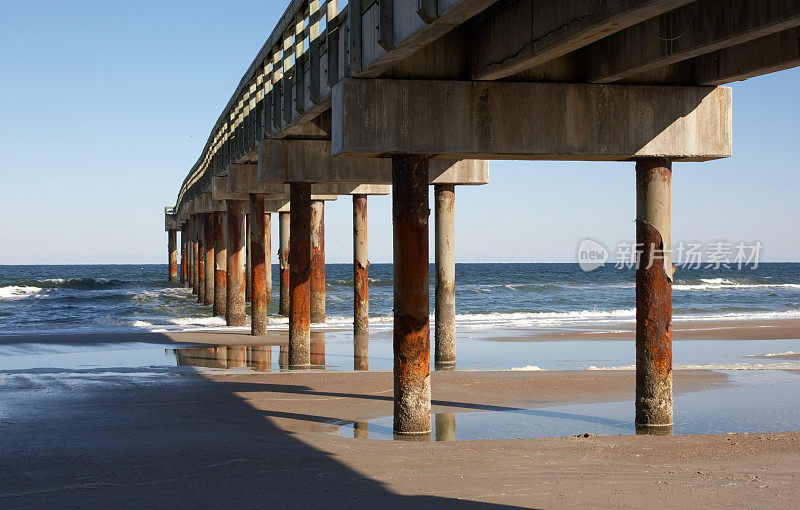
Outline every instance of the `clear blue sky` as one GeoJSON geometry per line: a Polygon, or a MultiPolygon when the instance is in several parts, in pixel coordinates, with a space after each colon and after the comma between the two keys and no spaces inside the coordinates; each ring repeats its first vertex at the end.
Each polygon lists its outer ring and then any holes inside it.
{"type": "MultiPolygon", "coordinates": [[[[0,1],[0,173],[4,191],[0,207],[0,264],[161,263],[166,259],[163,207],[174,203],[181,181],[197,158],[213,124],[251,60],[266,39],[289,0],[249,1],[0,1]]],[[[673,195],[673,239],[689,241],[762,241],[766,260],[800,261],[800,166],[797,149],[800,144],[800,70],[791,70],[734,85],[734,158],[714,162],[674,164],[673,195]]],[[[577,242],[588,236],[610,245],[634,237],[634,165],[627,163],[492,162],[490,186],[457,188],[457,261],[574,261],[577,242]]],[[[345,197],[327,207],[327,261],[351,261],[351,202],[345,197]]],[[[370,198],[370,258],[374,263],[391,261],[391,199],[370,198]]]]}

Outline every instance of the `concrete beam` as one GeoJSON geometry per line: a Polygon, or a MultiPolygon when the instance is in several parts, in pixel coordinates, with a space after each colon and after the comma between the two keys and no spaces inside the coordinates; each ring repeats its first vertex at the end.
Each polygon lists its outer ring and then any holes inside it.
{"type": "MultiPolygon", "coordinates": [[[[389,191],[386,187],[372,185],[391,185],[391,160],[387,158],[335,158],[331,156],[332,146],[330,141],[290,140],[263,140],[259,147],[259,179],[263,181],[304,182],[335,184],[342,185],[336,190],[340,194],[384,194],[389,191]],[[353,183],[361,185],[354,188],[353,183]]],[[[476,160],[466,161],[456,161],[445,159],[431,160],[429,167],[430,184],[482,185],[489,182],[488,162],[476,160]]]]}
{"type": "Polygon", "coordinates": [[[470,37],[471,75],[474,80],[494,80],[501,79],[542,64],[595,42],[614,33],[692,2],[693,0],[573,0],[567,2],[545,2],[538,0],[517,0],[503,3],[500,7],[480,16],[476,21],[470,37]]]}
{"type": "MultiPolygon", "coordinates": [[[[268,180],[258,181],[258,165],[254,164],[245,165],[232,165],[228,175],[228,189],[230,193],[257,193],[266,194],[273,198],[279,197],[289,199],[289,183],[268,180]]],[[[323,183],[319,184],[312,184],[311,190],[312,194],[312,200],[335,200],[330,196],[359,194],[374,195],[387,195],[392,191],[389,185],[383,185],[340,183],[323,183]]]]}
{"type": "Polygon", "coordinates": [[[588,67],[587,80],[592,83],[609,83],[735,45],[795,27],[800,26],[800,0],[742,0],[734,2],[727,0],[702,0],[636,25],[597,42],[586,49],[585,61],[588,67]]]}
{"type": "Polygon", "coordinates": [[[334,154],[372,156],[383,154],[407,154],[438,155],[445,158],[618,161],[639,157],[664,157],[684,161],[702,161],[730,156],[732,149],[732,94],[729,88],[486,82],[386,80],[363,80],[347,79],[334,86],[332,150],[334,154]]]}
{"type": "Polygon", "coordinates": [[[800,66],[800,27],[798,27],[704,55],[677,65],[673,71],[677,76],[675,80],[684,83],[698,83],[706,85],[721,85],[800,66]]]}
{"type": "Polygon", "coordinates": [[[169,213],[165,213],[165,231],[178,230],[179,226],[177,215],[169,213]]]}

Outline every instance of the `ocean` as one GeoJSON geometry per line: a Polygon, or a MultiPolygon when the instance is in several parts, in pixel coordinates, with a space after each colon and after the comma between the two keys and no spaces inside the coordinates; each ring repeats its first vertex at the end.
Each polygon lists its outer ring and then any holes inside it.
{"type": "MultiPolygon", "coordinates": [[[[210,307],[199,305],[189,290],[178,284],[167,284],[167,265],[72,265],[68,266],[0,266],[0,334],[156,331],[189,331],[224,328],[224,319],[211,316],[210,307]]],[[[461,329],[553,328],[589,325],[596,327],[633,322],[635,317],[635,297],[634,270],[606,266],[591,272],[583,272],[577,264],[488,264],[468,263],[456,265],[457,326],[461,329]]],[[[682,269],[677,272],[673,289],[674,320],[772,320],[800,318],[800,263],[767,263],[756,268],[682,269]]],[[[327,268],[327,328],[347,328],[352,322],[352,266],[348,264],[328,264],[327,268]]],[[[391,264],[373,264],[370,268],[370,304],[371,326],[376,330],[391,328],[393,278],[391,264]]],[[[278,267],[273,265],[273,302],[269,309],[271,328],[287,328],[287,319],[278,316],[278,267]]],[[[431,265],[431,313],[433,309],[434,269],[431,265]]]]}

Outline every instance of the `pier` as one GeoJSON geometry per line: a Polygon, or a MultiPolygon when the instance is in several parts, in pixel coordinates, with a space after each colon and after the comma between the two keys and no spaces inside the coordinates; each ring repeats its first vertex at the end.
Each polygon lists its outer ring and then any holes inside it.
{"type": "MultiPolygon", "coordinates": [[[[181,231],[181,281],[230,326],[246,326],[247,281],[252,282],[252,335],[266,334],[266,300],[270,293],[270,213],[279,213],[280,313],[289,317],[288,368],[305,369],[312,365],[311,324],[325,321],[324,202],[348,195],[353,199],[354,354],[368,352],[367,195],[392,194],[394,253],[394,432],[405,437],[431,433],[431,352],[429,294],[429,190],[432,185],[435,202],[435,288],[434,367],[441,371],[457,367],[454,206],[458,185],[489,185],[489,160],[614,161],[630,165],[632,190],[636,192],[635,235],[642,251],[636,276],[636,425],[645,432],[668,433],[672,426],[672,327],[671,190],[673,163],[708,161],[732,156],[732,91],[724,84],[800,65],[800,0],[675,0],[620,2],[542,2],[534,0],[361,0],[339,5],[336,0],[292,1],[237,86],[211,132],[206,145],[178,191],[175,205],[165,210],[170,282],[177,281],[177,231],[181,231]],[[247,256],[247,223],[250,227],[250,265],[247,256]]],[[[447,416],[435,422],[445,436],[447,416]]]]}

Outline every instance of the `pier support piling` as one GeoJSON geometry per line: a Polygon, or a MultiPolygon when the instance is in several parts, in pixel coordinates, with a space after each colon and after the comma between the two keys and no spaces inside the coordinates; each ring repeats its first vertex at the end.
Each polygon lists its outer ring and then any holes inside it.
{"type": "Polygon", "coordinates": [[[198,273],[197,269],[198,253],[198,228],[196,216],[193,216],[192,223],[192,242],[191,265],[191,272],[192,276],[191,280],[192,288],[192,292],[196,295],[198,292],[198,273]]]}
{"type": "MultiPolygon", "coordinates": [[[[200,304],[204,304],[205,294],[205,247],[202,241],[203,235],[204,237],[202,226],[199,230],[200,241],[198,241],[198,258],[197,269],[198,279],[197,286],[198,290],[197,295],[197,302],[200,304]]],[[[201,220],[202,222],[202,215],[201,220]]]]}
{"type": "Polygon", "coordinates": [[[353,229],[354,277],[354,333],[356,337],[369,336],[369,302],[368,263],[367,199],[367,195],[353,195],[353,229]]]}
{"type": "Polygon", "coordinates": [[[437,370],[453,370],[456,363],[455,302],[455,232],[454,228],[455,216],[454,206],[455,198],[455,187],[451,184],[447,185],[441,184],[434,187],[435,199],[435,265],[436,269],[435,298],[435,366],[437,370]]]}
{"type": "Polygon", "coordinates": [[[312,323],[324,323],[326,319],[326,285],[325,262],[325,241],[324,218],[324,200],[312,200],[311,205],[311,239],[310,306],[312,323]]]}
{"type": "Polygon", "coordinates": [[[431,406],[430,361],[428,222],[430,213],[428,205],[428,157],[416,155],[397,155],[392,157],[392,177],[394,276],[394,327],[393,338],[394,360],[394,433],[402,435],[418,435],[431,433],[430,410],[431,406]]]}
{"type": "Polygon", "coordinates": [[[279,250],[279,267],[280,271],[279,294],[279,315],[289,317],[289,289],[290,283],[289,260],[290,218],[290,212],[279,212],[279,239],[280,243],[279,250]]]}
{"type": "Polygon", "coordinates": [[[180,283],[183,287],[186,285],[187,265],[187,230],[185,224],[181,229],[181,238],[180,273],[180,283]]]}
{"type": "Polygon", "coordinates": [[[244,211],[244,202],[240,200],[226,200],[228,234],[227,251],[226,322],[228,326],[245,326],[247,322],[245,299],[245,258],[244,211]]]}
{"type": "Polygon", "coordinates": [[[177,283],[178,279],[177,268],[177,231],[171,228],[168,232],[168,281],[171,283],[177,283]]]}
{"type": "Polygon", "coordinates": [[[214,213],[207,213],[203,215],[204,219],[204,294],[203,305],[212,305],[214,301],[215,279],[215,257],[214,234],[214,213]]]}
{"type": "Polygon", "coordinates": [[[226,213],[217,211],[214,215],[214,295],[213,314],[216,316],[226,316],[227,302],[227,251],[226,230],[227,228],[226,213]]]}
{"type": "Polygon", "coordinates": [[[246,262],[245,269],[246,291],[245,298],[246,302],[251,302],[252,290],[252,250],[251,246],[252,234],[251,214],[245,214],[246,234],[246,262]]]}
{"type": "Polygon", "coordinates": [[[653,430],[662,434],[671,429],[673,422],[672,344],[672,284],[673,270],[671,252],[671,161],[662,158],[638,159],[636,165],[636,195],[637,199],[636,234],[637,245],[641,250],[636,276],[636,427],[641,431],[653,430]]]}
{"type": "Polygon", "coordinates": [[[251,215],[249,244],[250,248],[251,274],[250,278],[251,290],[251,335],[256,336],[266,335],[267,329],[267,294],[266,275],[268,270],[266,263],[266,253],[270,250],[266,245],[266,225],[269,215],[264,213],[264,194],[250,194],[250,205],[251,215]]]}
{"type": "Polygon", "coordinates": [[[291,183],[290,187],[291,233],[289,243],[290,288],[289,323],[289,369],[299,369],[310,368],[310,275],[311,255],[310,251],[311,237],[310,229],[312,216],[311,201],[311,185],[306,183],[291,183]]]}

